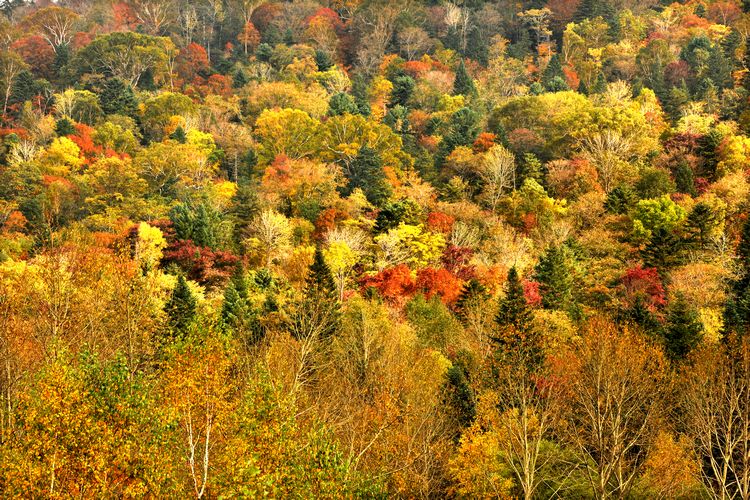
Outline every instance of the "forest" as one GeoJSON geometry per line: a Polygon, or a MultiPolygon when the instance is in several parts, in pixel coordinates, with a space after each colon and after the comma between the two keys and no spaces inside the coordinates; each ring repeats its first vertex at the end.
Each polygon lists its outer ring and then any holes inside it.
{"type": "Polygon", "coordinates": [[[2,0],[0,12],[0,498],[147,498],[750,499],[750,0],[2,0]]]}

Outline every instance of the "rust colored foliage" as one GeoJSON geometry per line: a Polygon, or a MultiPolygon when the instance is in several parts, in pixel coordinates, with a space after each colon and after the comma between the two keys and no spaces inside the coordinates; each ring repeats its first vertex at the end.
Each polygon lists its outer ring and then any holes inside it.
{"type": "Polygon", "coordinates": [[[175,264],[185,271],[188,278],[206,286],[222,286],[232,274],[239,258],[230,252],[212,249],[195,245],[192,240],[178,240],[170,245],[164,253],[162,265],[175,264]]]}
{"type": "Polygon", "coordinates": [[[40,35],[30,35],[18,40],[11,45],[11,48],[20,55],[36,75],[49,79],[54,75],[53,64],[55,60],[55,53],[52,47],[40,35]]]}
{"type": "Polygon", "coordinates": [[[451,231],[455,222],[455,218],[442,212],[434,211],[429,213],[427,220],[427,226],[431,231],[445,234],[449,234],[451,231]]]}
{"type": "Polygon", "coordinates": [[[429,267],[419,270],[417,274],[416,288],[423,293],[428,300],[437,294],[445,305],[453,305],[461,293],[463,286],[463,281],[446,269],[437,269],[429,267]]]}
{"type": "Polygon", "coordinates": [[[392,303],[400,303],[414,293],[416,288],[416,284],[407,265],[402,264],[392,268],[386,269],[373,276],[365,277],[361,282],[363,289],[374,288],[378,292],[380,296],[392,303]]]}
{"type": "Polygon", "coordinates": [[[496,134],[488,132],[482,132],[477,138],[473,144],[473,153],[483,153],[489,150],[494,145],[497,138],[496,134]]]}
{"type": "Polygon", "coordinates": [[[445,249],[441,258],[441,262],[444,268],[457,276],[461,279],[466,280],[473,278],[475,275],[475,268],[469,263],[474,253],[473,249],[466,247],[460,247],[453,245],[448,245],[445,249]]]}

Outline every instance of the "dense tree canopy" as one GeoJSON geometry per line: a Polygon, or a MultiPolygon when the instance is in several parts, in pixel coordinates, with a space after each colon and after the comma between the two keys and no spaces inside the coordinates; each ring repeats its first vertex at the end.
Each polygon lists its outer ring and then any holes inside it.
{"type": "Polygon", "coordinates": [[[14,498],[749,498],[750,299],[750,2],[737,0],[552,0],[392,1],[134,0],[36,1],[0,1],[0,496],[14,498]]]}

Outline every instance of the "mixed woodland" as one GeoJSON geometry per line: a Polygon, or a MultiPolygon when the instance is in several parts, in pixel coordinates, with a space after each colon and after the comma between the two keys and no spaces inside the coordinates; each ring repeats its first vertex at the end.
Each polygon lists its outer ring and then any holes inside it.
{"type": "Polygon", "coordinates": [[[750,1],[746,0],[293,0],[75,0],[45,1],[3,0],[0,11],[0,498],[750,498],[750,1]]]}

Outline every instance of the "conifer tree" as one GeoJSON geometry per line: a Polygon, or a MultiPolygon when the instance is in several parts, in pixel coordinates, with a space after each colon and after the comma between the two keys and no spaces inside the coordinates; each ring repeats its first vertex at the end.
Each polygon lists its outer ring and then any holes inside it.
{"type": "Polygon", "coordinates": [[[591,92],[595,94],[601,94],[605,92],[607,87],[607,83],[604,74],[600,72],[597,77],[592,87],[591,92]]]}
{"type": "Polygon", "coordinates": [[[697,312],[693,309],[687,299],[682,293],[678,293],[668,308],[668,313],[664,336],[665,336],[665,348],[668,355],[672,360],[683,360],[700,342],[703,335],[703,326],[699,319],[697,312]]]}
{"type": "Polygon", "coordinates": [[[499,309],[495,319],[498,330],[491,338],[497,345],[499,357],[514,362],[520,362],[532,369],[542,361],[543,349],[541,336],[533,324],[533,312],[526,299],[523,287],[516,269],[512,267],[508,273],[505,289],[505,296],[500,302],[499,309]]]}
{"type": "Polygon", "coordinates": [[[375,150],[363,144],[350,166],[349,183],[347,187],[344,191],[345,196],[349,194],[357,188],[361,188],[369,202],[376,206],[382,206],[388,199],[391,195],[391,188],[387,181],[380,156],[375,150]]]}
{"type": "Polygon", "coordinates": [[[127,116],[135,116],[138,109],[138,103],[134,92],[131,86],[119,77],[107,79],[99,96],[100,105],[105,114],[119,114],[127,116]]]}
{"type": "Polygon", "coordinates": [[[234,74],[232,80],[232,86],[237,89],[242,88],[250,82],[245,72],[240,67],[234,74]]]}
{"type": "MultiPolygon", "coordinates": [[[[462,363],[456,361],[446,372],[446,379],[443,387],[444,397],[444,404],[449,408],[449,412],[455,421],[459,430],[466,428],[472,423],[476,415],[476,401],[474,393],[467,378],[465,369],[462,363]]],[[[456,437],[460,436],[460,432],[457,432],[456,437]]]]}
{"type": "Polygon", "coordinates": [[[352,114],[357,114],[359,110],[353,98],[347,93],[342,92],[332,95],[329,101],[328,116],[339,116],[347,113],[352,114]]]}
{"type": "Polygon", "coordinates": [[[177,128],[170,134],[169,138],[179,143],[184,144],[187,142],[187,136],[185,131],[182,126],[177,126],[177,128]]]}
{"type": "Polygon", "coordinates": [[[554,91],[565,90],[559,88],[561,81],[567,87],[565,83],[565,77],[560,59],[558,54],[555,54],[550,60],[542,75],[541,82],[545,89],[549,91],[554,91]]]}
{"type": "Polygon", "coordinates": [[[177,336],[184,334],[195,319],[196,315],[196,300],[191,291],[184,276],[179,275],[174,289],[169,300],[166,304],[164,309],[168,318],[168,324],[173,334],[177,336]]]}
{"type": "Polygon", "coordinates": [[[299,304],[291,328],[293,336],[298,339],[302,339],[313,342],[326,341],[337,331],[340,319],[340,305],[338,301],[338,292],[329,268],[325,261],[322,250],[317,246],[314,256],[314,260],[309,269],[303,294],[303,300],[299,304]]]}
{"type": "Polygon", "coordinates": [[[476,89],[474,83],[465,66],[463,59],[461,59],[457,68],[454,81],[453,90],[454,95],[472,96],[476,93],[476,89]]]}
{"type": "Polygon", "coordinates": [[[416,84],[412,77],[405,75],[394,77],[392,82],[393,86],[389,103],[389,107],[399,106],[406,106],[414,91],[416,84]]]}
{"type": "Polygon", "coordinates": [[[546,251],[535,268],[535,280],[539,282],[543,308],[549,309],[570,310],[573,304],[572,290],[573,280],[566,253],[564,248],[559,246],[551,246],[546,251]]]}

